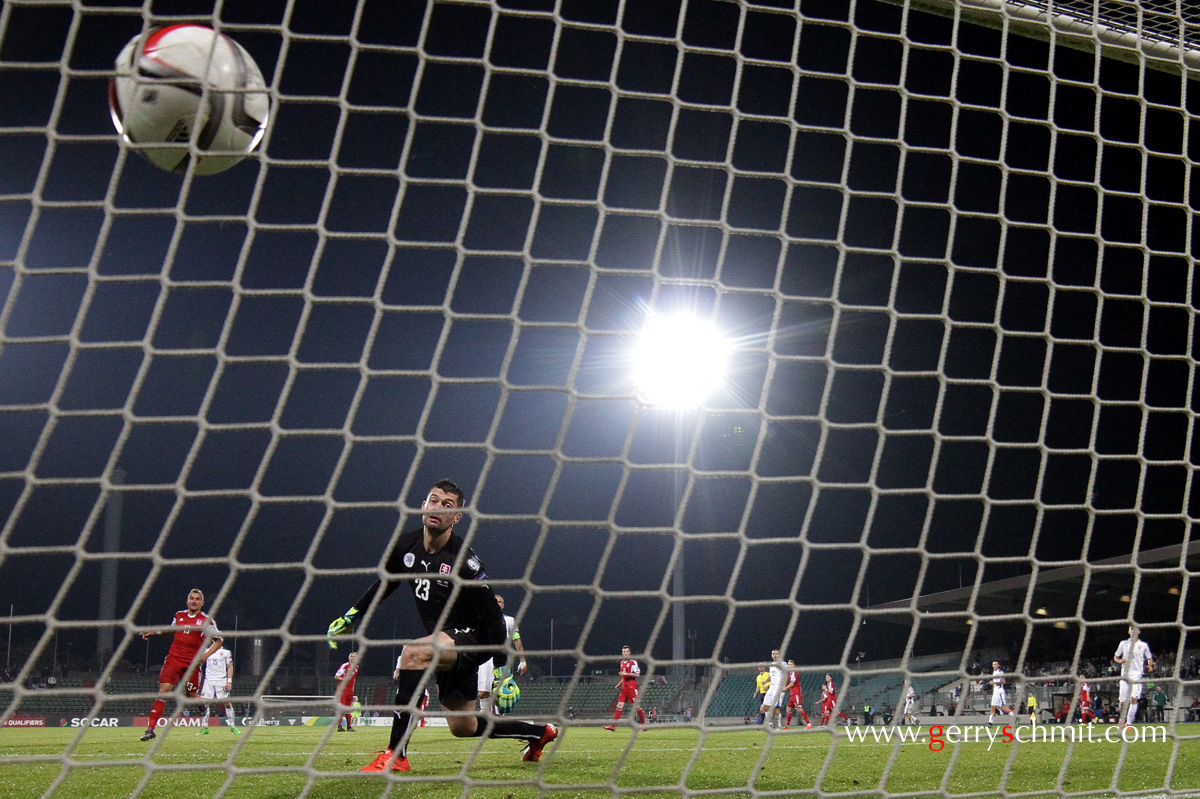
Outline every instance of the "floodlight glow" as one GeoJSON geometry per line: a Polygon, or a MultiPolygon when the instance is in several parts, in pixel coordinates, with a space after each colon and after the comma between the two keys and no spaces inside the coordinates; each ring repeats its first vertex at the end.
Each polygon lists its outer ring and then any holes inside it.
{"type": "Polygon", "coordinates": [[[634,373],[638,399],[648,405],[678,408],[693,408],[701,404],[723,381],[732,345],[713,324],[691,316],[664,316],[650,315],[633,352],[634,373]]]}

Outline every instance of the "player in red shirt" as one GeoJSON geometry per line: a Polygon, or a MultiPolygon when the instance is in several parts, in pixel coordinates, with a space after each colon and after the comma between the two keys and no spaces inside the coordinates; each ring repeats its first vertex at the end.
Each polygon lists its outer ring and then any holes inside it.
{"type": "MultiPolygon", "coordinates": [[[[836,686],[831,675],[827,673],[825,677],[825,683],[822,688],[821,713],[821,725],[827,725],[836,707],[837,701],[836,686]]],[[[848,724],[849,720],[845,713],[838,711],[838,718],[845,720],[848,724]]]]}
{"type": "Polygon", "coordinates": [[[355,731],[352,725],[352,714],[349,709],[354,701],[354,689],[357,676],[356,652],[349,652],[347,661],[338,668],[335,674],[335,678],[340,683],[338,691],[338,703],[344,711],[338,720],[337,731],[355,731]],[[341,725],[344,718],[345,726],[341,725]]]}
{"type": "Polygon", "coordinates": [[[789,728],[795,710],[804,721],[807,729],[812,729],[812,724],[803,707],[803,696],[798,673],[795,669],[795,661],[789,658],[788,665],[787,687],[788,691],[787,716],[785,723],[785,729],[789,728]]]}
{"type": "MultiPolygon", "coordinates": [[[[222,639],[213,619],[202,612],[204,593],[198,589],[192,589],[187,596],[187,610],[176,612],[170,626],[172,629],[142,632],[142,638],[171,633],[173,639],[159,676],[159,694],[169,694],[179,682],[187,678],[187,690],[190,696],[195,694],[195,673],[198,666],[221,647],[222,639]]],[[[165,710],[165,697],[154,702],[149,718],[147,733],[140,737],[143,742],[156,738],[155,729],[165,710]]]]}
{"type": "MultiPolygon", "coordinates": [[[[622,660],[619,667],[620,681],[618,685],[619,692],[614,718],[614,724],[604,726],[604,730],[615,731],[615,722],[620,719],[626,703],[636,704],[638,697],[638,687],[637,680],[641,673],[639,665],[631,655],[631,648],[625,645],[622,649],[622,660]]],[[[638,724],[646,724],[645,710],[639,705],[636,707],[638,724]]]]}
{"type": "Polygon", "coordinates": [[[1080,688],[1080,697],[1081,723],[1093,723],[1097,720],[1092,709],[1092,702],[1090,692],[1090,685],[1086,682],[1082,682],[1080,688]]]}

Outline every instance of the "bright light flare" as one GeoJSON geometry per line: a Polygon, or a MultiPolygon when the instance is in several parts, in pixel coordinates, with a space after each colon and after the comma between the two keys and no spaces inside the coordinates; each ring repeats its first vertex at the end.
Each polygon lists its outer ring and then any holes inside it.
{"type": "Polygon", "coordinates": [[[723,383],[732,347],[730,342],[715,325],[692,316],[660,316],[651,314],[633,351],[634,374],[638,399],[648,405],[684,409],[698,407],[723,383]]]}

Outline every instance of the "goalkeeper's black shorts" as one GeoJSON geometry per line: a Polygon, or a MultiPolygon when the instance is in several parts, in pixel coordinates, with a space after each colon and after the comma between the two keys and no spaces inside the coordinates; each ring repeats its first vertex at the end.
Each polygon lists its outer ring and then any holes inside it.
{"type": "MultiPolygon", "coordinates": [[[[441,701],[474,700],[478,697],[478,670],[481,665],[491,660],[505,658],[504,650],[489,650],[471,649],[464,651],[459,650],[455,666],[450,670],[437,672],[437,684],[441,701]]],[[[454,641],[456,647],[472,647],[494,642],[480,640],[479,631],[474,629],[454,629],[446,631],[454,641]]]]}

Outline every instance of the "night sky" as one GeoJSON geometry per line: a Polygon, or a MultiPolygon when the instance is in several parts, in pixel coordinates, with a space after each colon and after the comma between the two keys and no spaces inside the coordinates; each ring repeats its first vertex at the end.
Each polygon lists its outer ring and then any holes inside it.
{"type": "MultiPolygon", "coordinates": [[[[472,509],[462,526],[519,618],[527,649],[562,648],[608,663],[624,643],[661,659],[671,657],[670,564],[684,559],[689,656],[736,662],[763,660],[778,643],[802,665],[901,656],[910,630],[894,623],[859,625],[858,609],[1072,562],[1185,542],[1191,516],[1193,190],[1195,93],[1172,75],[877,2],[720,2],[704,0],[528,0],[331,4],[225,1],[217,22],[254,56],[272,90],[272,123],[258,153],[216,177],[165,174],[117,142],[105,100],[114,57],[144,22],[214,21],[211,2],[107,2],[11,4],[0,53],[0,612],[59,618],[76,654],[94,650],[95,633],[69,623],[97,619],[107,480],[124,471],[117,613],[140,625],[165,623],[198,585],[225,631],[317,635],[356,598],[433,481],[448,476],[467,489],[472,509]],[[737,343],[728,384],[696,412],[645,408],[635,400],[628,354],[647,312],[689,310],[715,320],[737,343]]],[[[366,634],[378,638],[421,634],[409,598],[384,604],[366,634]]],[[[918,652],[964,649],[967,637],[943,631],[916,638],[918,652]]],[[[16,640],[33,644],[46,626],[32,617],[14,627],[16,640]]],[[[1038,641],[1074,649],[1075,630],[1038,641]]]]}

